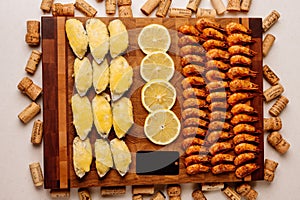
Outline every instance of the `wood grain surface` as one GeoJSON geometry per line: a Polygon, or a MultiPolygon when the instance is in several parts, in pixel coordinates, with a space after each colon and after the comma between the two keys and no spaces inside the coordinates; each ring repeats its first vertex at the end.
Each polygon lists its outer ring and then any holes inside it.
{"type": "MultiPolygon", "coordinates": [[[[129,31],[130,45],[128,49],[123,55],[134,69],[134,82],[130,89],[125,95],[130,98],[133,104],[134,124],[124,139],[132,154],[132,162],[128,173],[122,178],[115,169],[111,169],[105,177],[100,179],[97,174],[94,159],[93,160],[90,172],[80,179],[76,176],[73,168],[72,155],[72,143],[75,136],[76,132],[72,123],[72,114],[70,100],[74,93],[73,64],[75,57],[68,43],[64,28],[65,21],[69,18],[61,17],[56,18],[50,17],[42,17],[43,84],[44,95],[43,100],[44,138],[44,166],[45,188],[53,189],[104,186],[162,184],[180,183],[223,182],[237,182],[242,180],[235,177],[233,173],[220,175],[202,174],[190,176],[186,174],[183,162],[184,156],[181,144],[183,137],[179,136],[177,140],[171,144],[166,146],[161,146],[153,144],[145,137],[143,130],[143,124],[148,113],[142,106],[140,97],[141,89],[145,83],[142,79],[139,73],[139,66],[141,61],[145,55],[142,52],[138,47],[137,38],[140,31],[146,25],[154,23],[161,24],[168,28],[171,36],[172,43],[168,52],[173,59],[176,67],[175,74],[170,82],[175,86],[177,93],[177,101],[172,109],[181,121],[181,105],[183,101],[181,83],[182,77],[181,73],[180,58],[178,54],[177,39],[178,41],[177,31],[178,27],[184,24],[195,24],[196,19],[162,18],[125,18],[121,19],[129,31]],[[179,171],[178,175],[139,175],[135,174],[136,162],[135,163],[136,151],[178,151],[180,154],[179,171]]],[[[254,124],[258,130],[263,130],[263,104],[262,93],[263,89],[262,76],[262,21],[258,18],[243,19],[221,18],[217,18],[218,22],[224,25],[232,21],[239,22],[252,29],[255,43],[249,47],[259,53],[252,59],[253,63],[252,69],[259,72],[257,77],[251,80],[259,85],[260,91],[254,99],[252,103],[259,112],[260,121],[254,124]]],[[[263,180],[264,151],[263,136],[261,133],[259,146],[261,150],[258,156],[257,163],[262,167],[244,180],[263,180]]],[[[92,146],[98,136],[94,126],[89,136],[92,146]]],[[[96,95],[92,87],[87,95],[91,99],[96,95]]],[[[116,18],[99,18],[106,24],[116,18]]],[[[115,135],[112,128],[109,139],[113,139],[115,135]]],[[[84,23],[89,18],[76,18],[84,23]]],[[[91,59],[91,55],[87,56],[91,59]]]]}

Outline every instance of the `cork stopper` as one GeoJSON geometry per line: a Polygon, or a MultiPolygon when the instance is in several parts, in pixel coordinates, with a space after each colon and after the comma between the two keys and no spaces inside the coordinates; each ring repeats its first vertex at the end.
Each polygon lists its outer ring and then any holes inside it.
{"type": "Polygon", "coordinates": [[[52,5],[54,1],[55,0],[42,0],[40,7],[40,9],[44,11],[45,12],[49,13],[51,9],[52,5]]]}
{"type": "Polygon", "coordinates": [[[264,39],[263,42],[263,55],[264,57],[267,56],[271,48],[272,47],[275,40],[276,39],[274,35],[270,34],[267,34],[264,39]]]}
{"type": "Polygon", "coordinates": [[[267,82],[271,84],[273,86],[279,83],[280,79],[279,78],[271,69],[268,65],[264,65],[263,68],[263,75],[267,82]]]}
{"type": "Polygon", "coordinates": [[[55,16],[74,16],[75,10],[74,4],[67,4],[55,3],[54,5],[53,3],[52,10],[52,15],[55,16]]]}
{"type": "Polygon", "coordinates": [[[264,91],[263,94],[264,98],[266,102],[269,102],[274,99],[280,96],[284,91],[284,89],[282,85],[278,83],[278,84],[271,87],[264,91]]]}
{"type": "Polygon", "coordinates": [[[30,74],[34,74],[36,71],[38,65],[41,59],[42,52],[41,54],[41,52],[37,50],[33,50],[31,53],[31,54],[28,61],[27,62],[25,69],[25,71],[29,73],[30,74]]]}
{"type": "Polygon", "coordinates": [[[40,163],[36,162],[29,164],[30,171],[34,185],[37,187],[42,186],[44,181],[43,175],[42,172],[40,165],[40,163]]]}
{"type": "Polygon", "coordinates": [[[110,15],[114,15],[116,12],[116,0],[106,0],[105,2],[106,14],[110,15]]]}
{"type": "Polygon", "coordinates": [[[208,9],[200,8],[197,10],[196,17],[199,18],[204,17],[211,18],[215,18],[217,13],[216,14],[216,10],[214,9],[208,9]]]}
{"type": "Polygon", "coordinates": [[[244,183],[236,187],[236,192],[241,195],[244,196],[245,196],[250,192],[251,188],[252,187],[248,184],[244,183]]]}
{"type": "Polygon", "coordinates": [[[227,11],[240,11],[240,0],[228,0],[227,9],[227,11]]]}
{"type": "Polygon", "coordinates": [[[202,186],[201,187],[202,191],[213,191],[222,190],[224,187],[225,186],[224,183],[204,183],[200,185],[202,186]]]}
{"type": "Polygon", "coordinates": [[[145,194],[149,195],[154,194],[154,185],[135,185],[137,186],[132,186],[132,194],[145,194]]]}
{"type": "Polygon", "coordinates": [[[119,16],[120,17],[133,17],[132,9],[130,5],[125,5],[127,6],[121,6],[118,8],[119,16]]]}
{"type": "Polygon", "coordinates": [[[51,189],[50,192],[50,197],[55,199],[58,198],[69,198],[70,196],[70,190],[68,189],[51,189]]]}
{"type": "Polygon", "coordinates": [[[145,4],[142,6],[141,10],[144,14],[148,16],[149,15],[153,12],[156,7],[158,7],[159,3],[160,5],[161,0],[147,0],[145,4]]]}
{"type": "Polygon", "coordinates": [[[30,78],[26,77],[24,77],[19,83],[17,87],[21,92],[26,94],[31,100],[35,101],[40,95],[42,91],[42,88],[41,88],[37,85],[33,83],[33,82],[30,78]]]}
{"type": "Polygon", "coordinates": [[[170,8],[169,11],[169,17],[174,18],[190,18],[192,15],[192,11],[188,9],[176,8],[170,8]]]}
{"type": "Polygon", "coordinates": [[[216,11],[218,15],[221,15],[225,13],[226,9],[226,8],[222,0],[211,0],[211,3],[213,7],[216,11]]]}
{"type": "Polygon", "coordinates": [[[201,0],[189,0],[188,4],[187,4],[186,8],[194,12],[196,12],[200,4],[201,0]]]}
{"type": "Polygon", "coordinates": [[[226,188],[222,190],[225,195],[231,200],[241,200],[241,196],[236,192],[235,193],[234,189],[228,186],[226,188]]]}
{"type": "Polygon", "coordinates": [[[151,200],[165,200],[166,198],[164,194],[160,191],[158,191],[158,192],[154,194],[151,198],[151,200]]]}
{"type": "Polygon", "coordinates": [[[270,14],[263,19],[262,27],[264,32],[268,31],[278,20],[280,18],[280,14],[275,10],[273,10],[270,14]]]}
{"type": "Polygon", "coordinates": [[[30,20],[28,21],[27,22],[27,32],[25,38],[26,43],[31,46],[35,46],[39,45],[40,41],[40,22],[35,20],[30,20]]]}
{"type": "Polygon", "coordinates": [[[158,9],[156,13],[156,16],[159,17],[166,17],[167,14],[169,10],[169,8],[171,4],[172,0],[161,0],[160,5],[159,3],[158,9]]]}
{"type": "Polygon", "coordinates": [[[83,0],[76,0],[75,4],[74,5],[76,9],[77,9],[85,15],[85,16],[90,17],[94,17],[96,15],[97,11],[95,8],[94,8],[89,4],[85,1],[83,0]]]}
{"type": "Polygon", "coordinates": [[[284,96],[280,96],[278,100],[277,98],[277,100],[272,106],[269,110],[269,112],[272,116],[276,117],[279,116],[279,115],[283,110],[289,102],[289,100],[284,96]]]}
{"type": "Polygon", "coordinates": [[[245,12],[249,12],[252,0],[242,0],[241,3],[241,11],[245,12]]]}
{"type": "Polygon", "coordinates": [[[282,122],[280,117],[272,117],[270,118],[264,118],[264,122],[263,123],[264,127],[264,131],[277,131],[281,129],[282,127],[282,122]]]}
{"type": "Polygon", "coordinates": [[[42,139],[43,135],[43,122],[39,120],[36,120],[33,125],[31,137],[31,143],[37,145],[41,144],[42,139]]]}
{"type": "Polygon", "coordinates": [[[207,200],[207,199],[204,195],[202,191],[199,189],[197,189],[193,191],[192,196],[194,200],[207,200]]]}
{"type": "Polygon", "coordinates": [[[268,143],[274,148],[275,148],[275,150],[282,154],[285,154],[288,150],[290,148],[290,144],[285,140],[279,132],[273,132],[269,134],[267,138],[268,143]]]}
{"type": "Polygon", "coordinates": [[[78,192],[79,200],[92,200],[89,190],[86,188],[81,188],[77,190],[79,191],[78,192]]]}
{"type": "Polygon", "coordinates": [[[33,102],[25,108],[18,116],[19,119],[25,124],[26,124],[32,119],[39,113],[41,109],[40,105],[36,104],[38,103],[33,102]]]}
{"type": "Polygon", "coordinates": [[[278,165],[278,163],[272,160],[266,159],[265,158],[264,171],[264,180],[268,182],[272,182],[274,179],[275,175],[275,171],[278,165]]]}
{"type": "Polygon", "coordinates": [[[169,197],[180,196],[181,194],[181,186],[178,184],[174,184],[172,185],[168,185],[167,188],[167,194],[169,197]]]}
{"type": "Polygon", "coordinates": [[[111,187],[101,187],[100,192],[101,196],[109,196],[120,195],[124,195],[126,192],[126,186],[117,186],[113,187],[113,186],[111,187]]]}
{"type": "Polygon", "coordinates": [[[117,2],[118,6],[128,6],[132,5],[132,0],[118,0],[117,2]]]}
{"type": "Polygon", "coordinates": [[[172,196],[168,198],[170,199],[168,200],[181,200],[181,196],[172,196]]]}
{"type": "Polygon", "coordinates": [[[143,196],[139,194],[138,195],[134,195],[132,196],[132,200],[143,200],[143,196]]]}

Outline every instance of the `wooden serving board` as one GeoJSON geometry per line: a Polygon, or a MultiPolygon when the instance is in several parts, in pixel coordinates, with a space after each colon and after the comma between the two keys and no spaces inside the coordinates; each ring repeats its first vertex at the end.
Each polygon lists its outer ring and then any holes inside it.
{"type": "MultiPolygon", "coordinates": [[[[140,76],[139,71],[139,65],[144,56],[137,44],[137,38],[141,28],[149,24],[155,23],[164,25],[170,31],[172,42],[169,52],[175,63],[176,69],[175,75],[170,81],[175,87],[177,91],[177,101],[172,109],[181,121],[181,106],[183,101],[181,85],[182,76],[177,44],[178,37],[177,32],[178,27],[184,24],[195,24],[196,19],[163,18],[125,18],[121,19],[128,29],[130,37],[130,47],[124,55],[134,70],[134,79],[133,84],[130,89],[125,95],[131,99],[133,104],[134,120],[134,124],[124,139],[129,148],[132,153],[132,162],[129,172],[122,178],[114,168],[104,177],[100,179],[97,174],[94,159],[90,171],[81,179],[77,178],[74,172],[72,158],[72,143],[75,136],[76,132],[72,124],[72,114],[70,100],[74,93],[73,64],[75,57],[68,43],[64,28],[67,17],[42,17],[43,84],[44,95],[43,100],[44,140],[44,168],[45,188],[53,189],[104,186],[133,185],[156,184],[215,182],[237,182],[242,180],[235,177],[233,173],[215,176],[210,173],[190,176],[186,174],[184,163],[184,154],[181,148],[182,136],[170,145],[164,146],[155,145],[145,138],[143,130],[143,125],[148,112],[142,107],[140,96],[142,87],[145,83],[140,76]],[[136,151],[176,151],[180,154],[178,175],[138,175],[135,173],[136,167],[136,151]]],[[[262,20],[257,18],[246,19],[228,18],[221,18],[216,20],[222,24],[226,24],[232,21],[239,22],[252,29],[255,42],[250,48],[259,53],[253,59],[253,65],[252,69],[259,72],[257,77],[253,82],[259,84],[260,91],[263,90],[262,81],[262,20]]],[[[256,162],[262,167],[245,180],[263,180],[264,151],[263,136],[261,133],[259,146],[261,151],[256,162]]],[[[258,130],[263,130],[263,102],[261,92],[259,92],[252,102],[259,113],[260,122],[254,123],[258,130]]],[[[89,136],[92,144],[98,136],[94,127],[89,136]]],[[[116,18],[99,18],[106,24],[116,18]]],[[[95,94],[92,87],[88,94],[91,99],[95,94]]],[[[89,18],[76,18],[84,22],[89,18]]],[[[110,135],[109,139],[115,137],[113,131],[110,135]]]]}

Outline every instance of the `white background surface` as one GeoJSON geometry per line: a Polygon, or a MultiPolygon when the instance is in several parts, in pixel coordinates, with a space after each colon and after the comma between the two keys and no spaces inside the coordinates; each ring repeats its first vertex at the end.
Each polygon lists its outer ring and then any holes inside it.
{"type": "MultiPolygon", "coordinates": [[[[0,200],[31,199],[50,199],[49,190],[35,188],[32,182],[28,165],[32,162],[38,161],[43,165],[42,146],[34,147],[30,142],[30,138],[33,120],[28,125],[23,125],[16,116],[30,103],[29,99],[18,91],[17,84],[23,77],[27,75],[24,69],[32,49],[25,43],[24,38],[26,31],[26,20],[33,19],[39,19],[43,13],[39,8],[41,0],[29,0],[21,1],[13,0],[5,1],[1,0],[0,5],[0,18],[2,26],[0,32],[1,44],[0,57],[1,63],[0,84],[1,88],[0,99],[0,170],[1,174],[0,185],[1,190],[0,195],[0,200]]],[[[258,199],[270,199],[277,200],[281,199],[292,200],[299,199],[300,183],[299,185],[300,172],[299,168],[300,136],[299,116],[300,96],[299,88],[300,84],[299,53],[300,32],[299,25],[300,15],[299,11],[300,1],[290,1],[268,0],[261,1],[253,0],[250,12],[246,14],[224,14],[225,17],[235,16],[250,17],[264,17],[275,9],[281,13],[281,17],[278,23],[268,31],[276,36],[276,41],[268,56],[264,59],[264,63],[269,65],[279,76],[282,84],[286,89],[284,93],[290,100],[288,106],[280,116],[283,120],[283,128],[280,133],[291,143],[291,147],[287,154],[282,156],[269,146],[265,139],[265,157],[279,162],[274,182],[270,184],[262,181],[252,184],[259,193],[258,199]]],[[[197,186],[193,184],[183,184],[182,200],[192,199],[191,192],[197,186]]],[[[145,17],[139,10],[146,0],[132,0],[134,17],[145,17]]],[[[106,16],[104,2],[98,3],[94,0],[88,0],[98,11],[97,16],[106,16]]],[[[205,193],[207,199],[226,199],[225,194],[218,192],[205,193]]],[[[41,63],[36,73],[32,78],[36,84],[41,85],[41,63]]],[[[188,0],[173,0],[172,7],[185,7],[188,0]]],[[[127,187],[126,196],[115,197],[103,199],[131,199],[131,187],[127,187]]],[[[92,188],[92,199],[101,199],[98,188],[92,188]]],[[[211,8],[210,0],[202,0],[200,7],[211,8]]],[[[78,199],[77,190],[71,190],[71,199],[78,199]]],[[[59,0],[55,2],[70,3],[74,1],[59,0]]],[[[273,102],[265,106],[265,114],[266,112],[273,102]]],[[[42,119],[41,114],[34,119],[42,119]]],[[[82,16],[81,13],[76,12],[76,16],[82,16]]],[[[269,87],[267,82],[263,88],[269,87]]],[[[223,0],[226,6],[228,0],[223,0]]]]}

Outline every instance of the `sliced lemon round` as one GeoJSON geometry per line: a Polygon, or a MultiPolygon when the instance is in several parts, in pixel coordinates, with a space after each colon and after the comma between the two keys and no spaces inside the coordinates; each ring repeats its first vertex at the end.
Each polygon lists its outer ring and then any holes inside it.
{"type": "Polygon", "coordinates": [[[148,112],[152,112],[159,109],[171,109],[173,106],[175,102],[176,98],[176,90],[172,84],[165,80],[161,79],[154,79],[145,84],[142,89],[141,95],[142,103],[145,108],[148,112]]]}
{"type": "Polygon", "coordinates": [[[143,79],[147,82],[153,79],[163,79],[168,81],[173,77],[174,73],[174,64],[173,60],[167,53],[161,52],[153,52],[144,57],[141,63],[140,69],[140,73],[143,79]]]}
{"type": "Polygon", "coordinates": [[[166,109],[161,109],[163,110],[157,110],[153,112],[148,115],[145,121],[144,128],[144,132],[147,138],[152,142],[159,145],[166,145],[172,143],[178,136],[180,132],[180,122],[175,113],[171,111],[166,109]]]}
{"type": "Polygon", "coordinates": [[[157,51],[165,52],[169,49],[171,42],[171,38],[167,28],[161,25],[157,24],[150,24],[142,29],[138,37],[138,44],[142,51],[146,54],[148,54],[157,51]]]}

